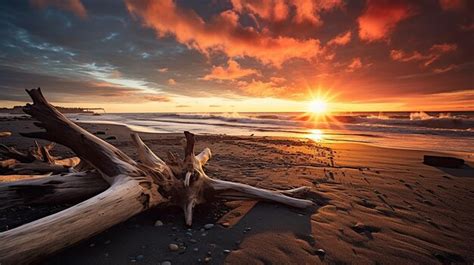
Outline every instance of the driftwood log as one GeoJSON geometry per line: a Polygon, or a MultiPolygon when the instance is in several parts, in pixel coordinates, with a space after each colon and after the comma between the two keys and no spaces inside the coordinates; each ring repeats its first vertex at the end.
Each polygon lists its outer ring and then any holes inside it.
{"type": "Polygon", "coordinates": [[[26,153],[21,152],[12,147],[8,147],[0,143],[0,155],[3,157],[15,160],[15,162],[6,164],[5,165],[1,164],[3,170],[8,170],[18,174],[39,173],[62,173],[69,172],[74,166],[79,165],[80,159],[77,157],[62,159],[55,157],[50,154],[50,152],[56,144],[52,143],[44,146],[35,141],[35,148],[31,149],[26,153]]]}
{"type": "Polygon", "coordinates": [[[137,148],[140,162],[136,162],[120,150],[83,129],[64,116],[45,99],[40,89],[26,90],[34,102],[24,107],[24,111],[38,121],[35,125],[45,130],[22,135],[52,141],[70,148],[85,162],[95,169],[63,175],[55,175],[25,182],[11,183],[1,187],[0,191],[13,201],[35,200],[40,201],[52,201],[61,200],[63,196],[74,199],[104,190],[99,194],[62,211],[10,230],[0,233],[0,264],[25,264],[37,261],[68,246],[90,237],[143,211],[162,203],[167,203],[180,206],[183,210],[186,224],[192,226],[193,208],[197,205],[213,198],[242,199],[249,199],[273,201],[295,207],[304,208],[312,205],[312,201],[290,197],[310,189],[306,187],[289,190],[267,190],[243,184],[210,178],[203,170],[203,166],[211,157],[211,152],[208,147],[196,156],[194,151],[195,139],[193,133],[185,132],[186,142],[184,161],[177,159],[176,155],[169,154],[170,163],[166,163],[151,151],[137,134],[131,134],[133,141],[137,148]],[[69,194],[60,187],[73,186],[69,194]],[[42,189],[49,189],[53,192],[42,192],[42,189]],[[73,197],[73,193],[82,195],[73,197]],[[29,193],[34,198],[27,198],[29,193]]]}

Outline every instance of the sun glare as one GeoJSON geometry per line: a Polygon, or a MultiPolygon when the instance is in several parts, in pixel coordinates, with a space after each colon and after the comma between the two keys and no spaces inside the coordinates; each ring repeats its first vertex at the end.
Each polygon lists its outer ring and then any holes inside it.
{"type": "Polygon", "coordinates": [[[318,114],[323,114],[327,112],[328,110],[328,104],[324,100],[318,99],[317,100],[313,100],[309,105],[309,110],[311,113],[318,114]]]}

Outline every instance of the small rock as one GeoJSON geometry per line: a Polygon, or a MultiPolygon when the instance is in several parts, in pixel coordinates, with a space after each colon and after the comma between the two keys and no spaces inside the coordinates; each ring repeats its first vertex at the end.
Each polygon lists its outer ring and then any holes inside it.
{"type": "Polygon", "coordinates": [[[154,225],[156,227],[163,226],[163,222],[161,220],[157,220],[154,225]]]}
{"type": "Polygon", "coordinates": [[[224,254],[229,254],[231,251],[227,249],[226,249],[224,250],[223,251],[224,254]]]}
{"type": "Polygon", "coordinates": [[[0,132],[0,137],[8,137],[12,135],[11,132],[6,131],[4,132],[0,132]]]}
{"type": "Polygon", "coordinates": [[[324,256],[326,253],[324,249],[317,249],[316,251],[316,255],[320,256],[324,256]]]}
{"type": "Polygon", "coordinates": [[[177,251],[179,248],[177,244],[169,244],[169,250],[173,251],[177,251]]]}
{"type": "Polygon", "coordinates": [[[144,259],[144,255],[138,255],[136,258],[136,260],[140,260],[144,259]]]}
{"type": "Polygon", "coordinates": [[[205,257],[204,260],[204,262],[208,263],[213,259],[210,257],[205,257]]]}
{"type": "Polygon", "coordinates": [[[204,225],[204,228],[208,230],[213,228],[214,226],[214,224],[209,224],[211,223],[204,225]]]}
{"type": "Polygon", "coordinates": [[[169,261],[165,261],[160,264],[162,265],[169,265],[173,264],[169,261]]]}
{"type": "Polygon", "coordinates": [[[111,240],[108,240],[103,243],[106,245],[107,245],[111,243],[111,240]]]}
{"type": "Polygon", "coordinates": [[[92,243],[88,246],[90,247],[94,247],[95,245],[95,243],[92,243]]]}
{"type": "Polygon", "coordinates": [[[194,244],[197,243],[197,240],[193,239],[189,239],[189,243],[190,242],[194,244]]]}
{"type": "Polygon", "coordinates": [[[229,227],[230,225],[230,223],[229,222],[226,222],[222,223],[222,226],[225,227],[229,227]]]}
{"type": "Polygon", "coordinates": [[[195,252],[198,252],[200,250],[197,248],[193,248],[194,253],[195,252]]]}

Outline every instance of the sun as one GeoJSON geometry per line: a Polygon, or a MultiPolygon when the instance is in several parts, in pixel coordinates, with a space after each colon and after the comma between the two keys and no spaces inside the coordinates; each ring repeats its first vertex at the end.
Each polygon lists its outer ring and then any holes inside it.
{"type": "Polygon", "coordinates": [[[328,112],[328,103],[325,101],[321,99],[315,99],[309,103],[309,112],[320,115],[320,114],[324,114],[328,112]]]}

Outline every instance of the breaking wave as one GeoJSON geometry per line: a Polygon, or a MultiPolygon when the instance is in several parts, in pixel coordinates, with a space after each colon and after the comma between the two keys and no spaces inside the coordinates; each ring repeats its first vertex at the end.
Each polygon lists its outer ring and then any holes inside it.
{"type": "MultiPolygon", "coordinates": [[[[429,114],[425,112],[414,112],[412,113],[393,113],[363,114],[337,114],[328,119],[326,126],[357,125],[375,126],[396,127],[414,127],[435,129],[469,130],[474,131],[474,116],[471,112],[463,115],[454,115],[450,113],[439,113],[429,114]]],[[[168,119],[201,120],[208,121],[220,121],[229,123],[244,124],[261,124],[311,128],[317,126],[324,126],[320,121],[317,125],[302,114],[296,113],[268,114],[256,113],[234,113],[198,113],[160,114],[155,118],[168,119]]]]}

